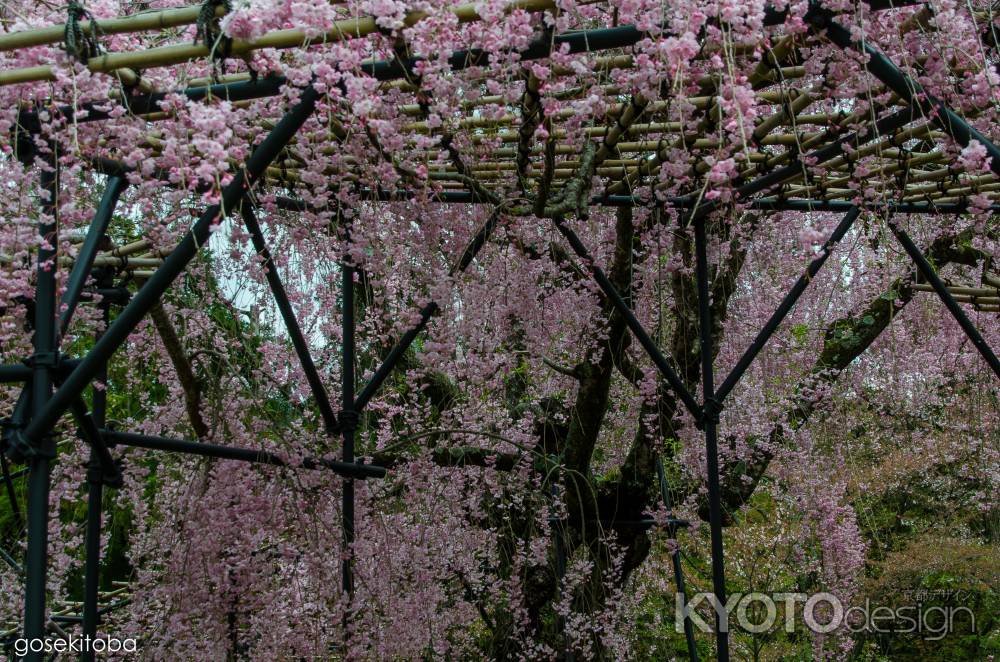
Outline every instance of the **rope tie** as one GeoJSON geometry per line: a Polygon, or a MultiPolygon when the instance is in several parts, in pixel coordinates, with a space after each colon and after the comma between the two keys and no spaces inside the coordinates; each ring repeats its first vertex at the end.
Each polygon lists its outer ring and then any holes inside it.
{"type": "Polygon", "coordinates": [[[695,422],[695,426],[699,429],[703,429],[706,424],[718,425],[720,421],[720,414],[724,408],[721,402],[713,396],[707,399],[703,405],[701,414],[695,422]]]}
{"type": "Polygon", "coordinates": [[[67,20],[64,31],[64,49],[66,53],[81,63],[86,63],[90,58],[98,55],[101,51],[97,38],[97,23],[92,14],[84,8],[83,4],[77,0],[70,0],[67,11],[67,20]],[[89,33],[85,33],[80,25],[82,19],[87,19],[90,23],[89,33]]]}
{"type": "Polygon", "coordinates": [[[201,44],[211,51],[213,59],[227,59],[231,53],[232,39],[222,34],[216,15],[216,11],[219,6],[223,7],[228,14],[232,9],[231,0],[203,0],[196,24],[197,28],[194,43],[196,45],[201,44]],[[221,48],[216,48],[217,43],[221,48]]]}
{"type": "Polygon", "coordinates": [[[909,159],[912,154],[910,150],[901,147],[898,149],[897,164],[897,171],[895,177],[896,182],[901,191],[904,189],[909,179],[910,170],[909,159]]]}
{"type": "Polygon", "coordinates": [[[282,156],[279,162],[280,173],[281,181],[290,191],[292,187],[289,184],[289,174],[287,166],[287,154],[282,156]]]}

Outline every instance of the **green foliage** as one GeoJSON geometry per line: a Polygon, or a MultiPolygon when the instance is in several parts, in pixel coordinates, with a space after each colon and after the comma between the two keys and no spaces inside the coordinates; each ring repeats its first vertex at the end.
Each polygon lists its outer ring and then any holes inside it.
{"type": "Polygon", "coordinates": [[[901,551],[890,554],[879,568],[880,575],[869,584],[866,594],[874,603],[897,609],[901,607],[913,608],[919,626],[912,632],[865,633],[861,638],[872,649],[892,659],[904,662],[930,659],[947,661],[986,660],[1000,653],[1000,593],[998,589],[1000,562],[993,547],[951,538],[942,538],[929,534],[915,539],[901,551]]]}

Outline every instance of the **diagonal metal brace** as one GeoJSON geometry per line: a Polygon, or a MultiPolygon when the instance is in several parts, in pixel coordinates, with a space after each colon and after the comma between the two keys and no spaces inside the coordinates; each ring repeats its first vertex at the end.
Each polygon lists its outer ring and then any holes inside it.
{"type": "Polygon", "coordinates": [[[598,267],[580,239],[562,220],[557,218],[554,222],[557,228],[567,240],[576,254],[590,266],[594,279],[613,305],[623,317],[626,323],[664,377],[695,419],[700,419],[702,414],[701,408],[655,343],[650,337],[616,288],[600,267],[598,267]]]}
{"type": "Polygon", "coordinates": [[[239,169],[232,181],[223,188],[220,202],[207,207],[189,232],[118,316],[81,362],[48,401],[41,403],[33,419],[22,433],[28,442],[38,442],[67,410],[114,353],[119,348],[208,240],[212,227],[239,205],[249,190],[263,175],[266,169],[312,114],[321,95],[310,85],[302,92],[298,104],[288,112],[250,156],[244,168],[239,169]]]}
{"type": "Polygon", "coordinates": [[[804,273],[796,282],[760,331],[716,392],[715,397],[721,404],[735,386],[788,314],[832,253],[833,249],[843,238],[860,215],[860,208],[852,207],[840,222],[822,248],[822,253],[811,262],[804,273]]]}
{"type": "MultiPolygon", "coordinates": [[[[354,401],[353,411],[361,412],[385,381],[411,344],[426,326],[432,316],[438,312],[440,306],[435,302],[431,301],[420,310],[420,319],[414,326],[407,330],[396,344],[354,401]]],[[[504,211],[501,206],[494,210],[474,237],[470,240],[459,259],[448,272],[451,277],[465,271],[485,245],[495,229],[500,216],[504,211]]]]}
{"type": "Polygon", "coordinates": [[[334,411],[328,394],[311,355],[308,344],[303,334],[264,236],[260,225],[249,201],[244,201],[241,210],[244,223],[250,235],[255,251],[263,260],[264,273],[295,350],[298,357],[328,433],[339,432],[340,424],[334,411]]]}
{"type": "Polygon", "coordinates": [[[890,229],[914,262],[921,273],[938,295],[995,374],[1000,380],[1000,360],[954,298],[927,259],[905,231],[891,220],[888,224],[890,229]]]}
{"type": "Polygon", "coordinates": [[[1000,176],[1000,149],[942,101],[927,93],[920,84],[908,76],[882,52],[866,41],[857,42],[853,39],[849,30],[833,20],[831,14],[824,10],[810,10],[814,24],[826,28],[828,36],[833,43],[845,50],[852,50],[866,54],[868,58],[864,65],[867,71],[877,78],[907,103],[920,110],[946,133],[964,147],[974,140],[984,145],[991,158],[991,170],[1000,176]]]}

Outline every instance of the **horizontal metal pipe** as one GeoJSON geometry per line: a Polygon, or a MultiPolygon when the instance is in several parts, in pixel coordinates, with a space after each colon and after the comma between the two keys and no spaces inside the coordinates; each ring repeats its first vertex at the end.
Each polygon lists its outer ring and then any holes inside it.
{"type": "MultiPolygon", "coordinates": [[[[659,525],[658,521],[652,518],[644,518],[638,520],[616,519],[587,520],[588,523],[599,524],[604,527],[613,527],[617,526],[651,528],[659,525]]],[[[679,528],[689,528],[691,523],[687,520],[678,519],[673,517],[668,517],[665,521],[665,528],[669,531],[674,531],[679,528]]],[[[546,519],[551,524],[567,524],[571,519],[551,516],[546,519]]]]}
{"type": "Polygon", "coordinates": [[[112,445],[122,445],[162,451],[180,453],[270,465],[314,470],[324,468],[343,476],[360,479],[384,477],[387,472],[385,468],[374,465],[343,462],[321,458],[303,458],[294,463],[286,461],[277,455],[267,451],[225,446],[191,441],[109,430],[101,430],[103,437],[112,445]]]}
{"type": "Polygon", "coordinates": [[[7,383],[26,382],[32,377],[32,368],[25,364],[18,363],[16,364],[0,364],[0,383],[7,383]]]}
{"type": "MultiPolygon", "coordinates": [[[[566,44],[572,53],[628,47],[636,43],[646,35],[630,25],[569,33],[537,39],[521,53],[521,60],[536,60],[549,56],[554,48],[566,44]]],[[[178,92],[194,102],[210,97],[239,101],[278,96],[287,81],[283,76],[269,76],[253,80],[184,89],[178,92]]],[[[361,65],[361,70],[382,81],[405,79],[407,70],[416,65],[420,58],[412,58],[404,65],[395,60],[378,61],[361,65]]],[[[140,115],[161,111],[160,105],[170,93],[158,92],[149,94],[124,96],[121,101],[132,114],[140,115]]],[[[88,103],[77,107],[65,106],[60,109],[65,117],[76,122],[87,122],[108,119],[112,115],[105,107],[107,103],[88,103]]],[[[455,71],[489,64],[489,54],[478,49],[455,51],[449,59],[449,64],[455,71]]],[[[41,125],[34,110],[19,114],[19,126],[32,133],[38,133],[41,125]]]]}
{"type": "MultiPolygon", "coordinates": [[[[220,98],[235,102],[277,96],[287,81],[282,76],[267,76],[252,80],[193,87],[174,92],[159,92],[121,97],[121,102],[132,114],[141,115],[160,111],[160,105],[169,94],[181,93],[193,102],[209,98],[220,98]]],[[[542,59],[565,47],[572,53],[591,52],[630,47],[650,35],[631,25],[575,31],[552,36],[545,34],[519,53],[521,62],[542,59]]],[[[404,64],[395,59],[365,63],[359,68],[380,81],[404,79],[422,58],[410,58],[404,64]]],[[[59,109],[66,118],[78,123],[103,120],[112,117],[105,103],[84,103],[77,107],[65,106],[59,109]]],[[[490,62],[489,54],[479,49],[455,51],[447,60],[455,72],[475,66],[488,66],[490,62]]],[[[920,4],[921,0],[865,0],[871,11],[920,4]]],[[[26,111],[19,114],[19,124],[30,133],[37,133],[41,126],[35,111],[26,111]]],[[[783,24],[787,20],[788,9],[778,11],[769,7],[765,10],[764,25],[771,26],[783,24]]]]}
{"type": "MultiPolygon", "coordinates": [[[[25,382],[31,379],[33,369],[28,365],[24,363],[16,363],[14,364],[0,364],[0,383],[10,383],[25,382]]],[[[61,375],[68,374],[80,364],[81,359],[61,359],[56,369],[56,374],[61,375]]]]}
{"type": "MultiPolygon", "coordinates": [[[[871,202],[858,205],[849,200],[822,200],[799,198],[786,198],[766,197],[746,202],[749,209],[764,211],[844,212],[856,206],[868,211],[888,213],[942,215],[966,213],[969,205],[952,203],[936,204],[929,202],[900,203],[896,202],[881,203],[871,202]]],[[[649,207],[652,203],[645,199],[627,195],[593,196],[589,205],[599,207],[649,207]]],[[[416,198],[417,194],[409,191],[392,191],[363,189],[353,192],[363,200],[381,202],[402,202],[416,198]]],[[[444,191],[427,196],[430,201],[445,204],[477,204],[472,193],[465,191],[444,191]]],[[[323,210],[311,206],[301,199],[285,196],[275,198],[275,205],[281,210],[303,212],[319,212],[323,210]]],[[[678,209],[691,208],[688,199],[679,197],[666,200],[665,206],[678,209]]],[[[1000,212],[1000,203],[990,206],[991,211],[1000,212]]]]}

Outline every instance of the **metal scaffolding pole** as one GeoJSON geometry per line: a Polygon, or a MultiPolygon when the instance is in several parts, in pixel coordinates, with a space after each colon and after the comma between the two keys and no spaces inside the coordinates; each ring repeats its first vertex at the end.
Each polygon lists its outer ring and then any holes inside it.
{"type": "Polygon", "coordinates": [[[714,395],[721,404],[735,386],[788,314],[832,253],[833,248],[842,240],[860,214],[860,209],[852,207],[837,226],[829,239],[823,245],[822,254],[812,261],[804,273],[796,282],[739,360],[714,395]]]}
{"type": "Polygon", "coordinates": [[[701,409],[679,376],[642,326],[620,293],[604,272],[595,262],[580,239],[565,223],[562,219],[555,219],[555,226],[567,240],[574,251],[589,267],[594,279],[624,320],[629,328],[650,357],[668,383],[693,416],[699,416],[701,409]]]}
{"type": "MultiPolygon", "coordinates": [[[[438,303],[431,301],[420,310],[420,320],[405,332],[398,342],[394,345],[385,359],[354,401],[354,410],[360,413],[390,374],[419,333],[423,331],[430,319],[439,310],[438,303]]],[[[458,261],[449,271],[449,276],[455,276],[465,271],[476,257],[492,235],[503,209],[494,210],[480,229],[467,245],[458,261]]]]}
{"type": "Polygon", "coordinates": [[[825,27],[830,40],[842,49],[856,51],[865,55],[864,63],[865,69],[907,103],[918,109],[958,143],[966,147],[972,140],[981,143],[991,157],[991,171],[1000,176],[1000,149],[967,122],[942,101],[927,93],[920,84],[908,76],[884,54],[867,41],[855,42],[850,30],[832,20],[832,15],[827,10],[816,14],[816,20],[820,27],[825,27]]]}
{"type": "MultiPolygon", "coordinates": [[[[544,59],[555,53],[566,52],[571,53],[594,52],[618,48],[628,48],[651,35],[632,25],[619,25],[612,27],[570,31],[558,34],[545,33],[518,53],[520,61],[544,59]]],[[[169,92],[123,95],[119,101],[133,116],[161,111],[160,105],[169,94],[181,94],[193,102],[209,98],[222,98],[232,102],[278,96],[287,79],[280,76],[265,76],[244,81],[197,86],[169,92]]],[[[363,62],[359,69],[380,81],[404,79],[423,58],[413,57],[363,62]]],[[[78,106],[63,106],[57,110],[69,121],[77,123],[105,120],[113,116],[105,103],[85,103],[78,106]]],[[[467,49],[453,52],[447,61],[451,70],[458,71],[473,67],[489,67],[493,62],[491,53],[482,49],[467,49]]],[[[920,4],[925,0],[863,0],[871,12],[920,4]]],[[[788,8],[778,10],[769,5],[764,9],[763,26],[774,26],[784,24],[789,16],[788,8]]],[[[25,130],[37,133],[40,123],[36,112],[21,113],[18,122],[25,130]]],[[[660,35],[669,28],[664,23],[660,28],[660,35]]]]}
{"type": "Polygon", "coordinates": [[[193,441],[110,430],[101,430],[102,437],[112,445],[121,445],[147,449],[255,463],[281,467],[300,468],[310,470],[326,469],[343,476],[351,477],[356,479],[383,478],[387,473],[385,468],[374,465],[341,462],[324,458],[303,457],[292,462],[268,451],[219,445],[197,441],[193,441]]]}
{"type": "MultiPolygon", "coordinates": [[[[99,597],[101,554],[100,544],[102,524],[104,470],[100,455],[96,447],[92,447],[87,467],[88,496],[87,521],[85,536],[85,568],[82,619],[82,633],[85,638],[95,638],[99,617],[99,597]]],[[[107,388],[93,388],[92,413],[95,424],[101,429],[105,425],[107,409],[107,388]]],[[[100,307],[103,328],[107,328],[110,321],[110,303],[102,300],[100,307]]],[[[96,658],[92,647],[85,647],[80,656],[81,662],[91,662],[96,658]]],[[[107,382],[107,364],[97,372],[96,379],[102,382],[107,382]]],[[[106,276],[102,282],[97,283],[102,287],[108,287],[112,284],[106,276]]]]}
{"type": "MultiPolygon", "coordinates": [[[[853,201],[798,198],[782,198],[770,196],[746,201],[748,208],[753,210],[768,211],[845,212],[857,205],[866,210],[884,213],[944,215],[965,213],[969,206],[963,203],[905,202],[867,202],[856,205],[853,201]]],[[[593,207],[649,207],[655,202],[640,196],[625,195],[599,195],[590,197],[589,205],[593,207]]],[[[375,190],[360,188],[352,191],[363,200],[382,202],[400,202],[414,199],[417,195],[407,190],[375,190]]],[[[427,201],[445,204],[472,204],[476,202],[475,194],[469,191],[447,190],[425,194],[427,201]]],[[[278,208],[289,211],[318,211],[300,199],[286,196],[278,196],[274,202],[278,208]]],[[[664,200],[663,205],[668,208],[687,209],[691,208],[691,199],[685,195],[664,200]]],[[[99,166],[103,172],[115,172],[121,169],[112,162],[104,161],[99,166]]],[[[1000,212],[1000,205],[991,205],[990,211],[1000,212]]],[[[706,206],[703,200],[698,206],[706,206]]]]}
{"type": "MultiPolygon", "coordinates": [[[[688,614],[686,588],[681,559],[679,544],[670,553],[677,593],[680,598],[683,616],[683,626],[688,654],[690,662],[699,662],[692,621],[688,614]]],[[[659,488],[664,505],[669,512],[673,513],[673,506],[667,483],[666,476],[661,458],[657,455],[656,462],[656,469],[659,488]]],[[[668,524],[668,534],[677,544],[677,526],[673,524],[668,524]]]]}
{"type": "MultiPolygon", "coordinates": [[[[51,461],[55,454],[50,432],[64,413],[72,409],[92,446],[88,468],[88,511],[82,624],[85,637],[97,634],[103,486],[114,467],[104,439],[145,447],[283,466],[296,466],[268,452],[105,431],[106,392],[95,389],[91,416],[80,395],[93,379],[106,380],[108,361],[206,242],[212,225],[239,206],[250,189],[311,114],[319,97],[310,85],[295,108],[287,113],[222,193],[222,202],[207,208],[186,237],[111,325],[107,300],[101,306],[106,327],[87,356],[67,373],[59,357],[59,335],[69,326],[117,199],[126,184],[120,173],[112,177],[67,283],[63,313],[57,317],[56,261],[58,240],[58,159],[42,166],[41,185],[49,197],[42,205],[34,317],[33,355],[30,363],[0,366],[0,382],[26,382],[13,418],[12,456],[27,460],[28,488],[24,637],[39,639],[45,636],[48,508],[51,461]]],[[[747,202],[753,209],[848,212],[819,256],[792,288],[716,392],[715,388],[713,327],[706,222],[719,203],[701,205],[691,195],[666,202],[668,206],[692,210],[688,219],[694,224],[703,403],[698,403],[641,325],[623,296],[592,260],[581,240],[558,218],[555,225],[592,270],[595,280],[705,433],[718,661],[729,661],[728,631],[721,610],[726,601],[718,445],[719,413],[725,400],[861,212],[848,201],[761,199],[747,202]]],[[[431,301],[420,312],[420,322],[402,337],[360,395],[356,397],[354,266],[346,254],[342,266],[342,411],[335,415],[249,203],[243,205],[243,216],[258,252],[264,256],[267,277],[328,432],[342,432],[342,462],[306,459],[300,465],[308,468],[327,467],[344,474],[342,587],[348,596],[354,595],[353,548],[355,537],[355,478],[385,474],[384,470],[355,463],[355,439],[359,415],[439,307],[431,301]]],[[[858,42],[823,9],[810,8],[807,20],[824,29],[835,44],[868,55],[864,67],[911,106],[874,122],[875,134],[895,132],[924,113],[959,143],[982,142],[992,157],[992,170],[1000,176],[1000,150],[939,100],[933,98],[869,43],[858,42]]],[[[632,25],[542,36],[520,53],[522,61],[548,57],[554,52],[586,52],[631,46],[647,36],[632,25]]],[[[1000,362],[916,245],[900,227],[890,221],[889,227],[998,377],[1000,362]]],[[[737,199],[768,192],[800,173],[807,158],[820,163],[844,152],[844,143],[858,145],[869,136],[859,132],[738,187],[737,199]]],[[[267,77],[239,83],[205,86],[181,91],[191,100],[216,97],[232,101],[280,95],[287,83],[283,78],[267,77]]],[[[365,62],[360,68],[379,81],[404,78],[418,58],[365,62]]],[[[119,101],[135,114],[157,112],[169,92],[144,95],[123,95],[119,101]]],[[[901,213],[962,213],[965,204],[897,203],[880,206],[901,213]]],[[[454,69],[489,65],[492,54],[476,49],[452,53],[448,64],[454,69]]],[[[60,111],[75,122],[111,118],[105,106],[61,107],[60,111]]],[[[589,201],[594,205],[625,206],[650,204],[631,196],[602,196],[589,201]]],[[[473,203],[480,199],[474,192],[442,192],[434,195],[442,202],[473,203]]],[[[864,0],[871,11],[914,4],[918,0],[864,0]]],[[[563,532],[556,527],[557,573],[565,571],[563,532]]],[[[766,8],[764,25],[783,24],[789,13],[766,8]]],[[[19,116],[30,132],[40,134],[38,114],[26,113],[19,116]]],[[[690,659],[698,660],[690,620],[684,620],[690,659]]],[[[679,553],[672,555],[679,594],[685,593],[679,553]]],[[[367,191],[373,199],[396,199],[412,193],[367,191]]],[[[15,497],[5,457],[1,459],[4,479],[13,505],[15,497]]],[[[462,258],[461,270],[471,261],[489,233],[462,258]]],[[[661,463],[656,462],[664,500],[670,506],[661,463]]],[[[41,653],[29,653],[25,659],[40,660],[41,653]]],[[[81,660],[93,660],[93,653],[83,652],[81,660]]]]}
{"type": "MultiPolygon", "coordinates": [[[[342,276],[342,410],[339,415],[343,435],[342,462],[354,464],[355,434],[359,417],[355,405],[355,335],[354,270],[349,250],[345,250],[341,266],[342,276]]],[[[349,622],[354,590],[353,546],[355,538],[355,482],[349,477],[344,480],[342,496],[343,551],[342,570],[342,588],[346,595],[346,606],[344,616],[344,633],[345,649],[349,636],[349,622]]],[[[345,243],[350,246],[350,234],[348,229],[345,233],[345,243]]]]}
{"type": "Polygon", "coordinates": [[[105,233],[112,218],[118,199],[128,184],[124,177],[118,175],[109,177],[105,190],[68,278],[61,304],[60,323],[61,333],[65,333],[71,321],[87,279],[90,275],[94,260],[105,239],[105,233]]]}
{"type": "MultiPolygon", "coordinates": [[[[553,529],[553,540],[557,593],[561,599],[566,589],[565,584],[565,577],[567,564],[565,540],[563,528],[565,522],[562,517],[550,517],[549,521],[553,529]]],[[[563,635],[563,662],[575,662],[575,656],[566,633],[566,620],[563,614],[557,612],[557,630],[563,635]]],[[[553,482],[550,491],[553,503],[559,498],[558,486],[553,482]]]]}
{"type": "Polygon", "coordinates": [[[703,399],[702,422],[706,445],[707,478],[709,499],[713,590],[715,602],[717,655],[719,662],[729,662],[728,619],[723,620],[721,613],[726,601],[720,479],[719,478],[717,428],[719,421],[719,405],[714,392],[714,359],[708,259],[705,220],[704,216],[694,219],[696,251],[696,271],[699,311],[703,399]]]}
{"type": "Polygon", "coordinates": [[[0,450],[0,472],[2,475],[11,511],[18,529],[23,528],[23,522],[19,503],[13,481],[16,475],[10,471],[9,463],[5,454],[0,450]]]}
{"type": "Polygon", "coordinates": [[[330,401],[328,394],[313,360],[307,343],[300,327],[278,271],[268,247],[258,220],[249,201],[245,201],[241,208],[242,216],[257,254],[262,258],[262,266],[269,286],[304,372],[328,434],[336,432],[339,428],[339,423],[330,401]]]}
{"type": "MultiPolygon", "coordinates": [[[[31,408],[33,416],[38,416],[48,402],[53,390],[53,376],[49,370],[57,364],[56,285],[54,264],[57,258],[59,171],[58,157],[55,153],[48,162],[41,165],[41,186],[46,199],[42,205],[39,221],[40,245],[37,260],[33,355],[32,397],[31,408]]],[[[55,452],[48,434],[41,434],[25,449],[29,466],[27,518],[28,535],[25,567],[26,571],[24,624],[24,638],[31,640],[43,639],[45,633],[46,617],[46,583],[47,577],[50,464],[55,452]]],[[[42,653],[29,651],[25,659],[31,661],[41,661],[42,653]]]]}

